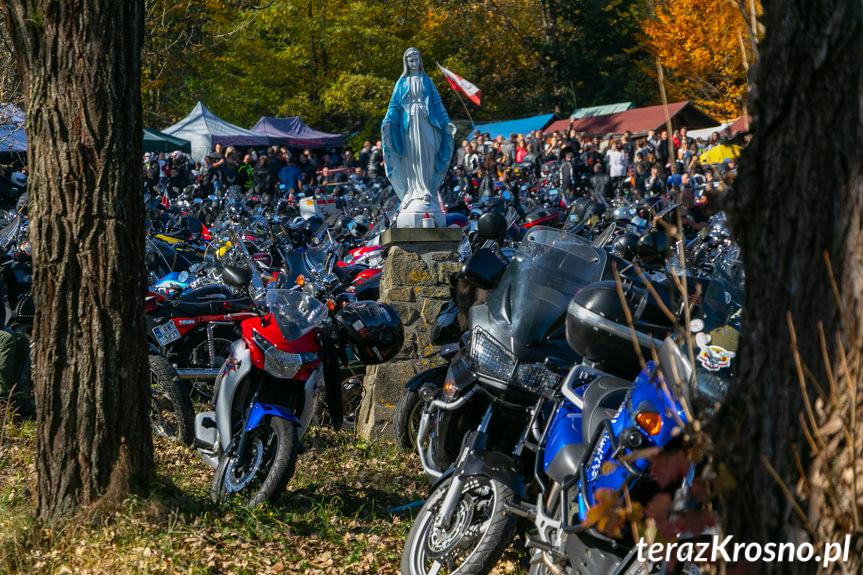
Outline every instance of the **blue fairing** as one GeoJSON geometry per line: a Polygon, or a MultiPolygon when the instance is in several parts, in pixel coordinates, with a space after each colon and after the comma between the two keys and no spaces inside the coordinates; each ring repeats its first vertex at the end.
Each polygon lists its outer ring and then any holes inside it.
{"type": "MultiPolygon", "coordinates": [[[[571,403],[565,402],[560,405],[551,420],[543,457],[543,471],[547,472],[550,465],[559,452],[568,445],[583,443],[582,428],[582,411],[571,403]]],[[[581,397],[587,385],[584,385],[574,390],[581,397]]]]}
{"type": "MultiPolygon", "coordinates": [[[[617,444],[617,439],[626,428],[639,428],[636,418],[639,408],[659,413],[662,419],[662,425],[659,433],[653,436],[645,435],[647,442],[646,447],[662,447],[669,443],[677,434],[681,423],[685,424],[687,420],[684,410],[677,399],[665,393],[656,374],[653,362],[648,362],[646,369],[639,374],[621,407],[610,421],[613,438],[604,430],[586,464],[587,487],[578,491],[579,516],[582,521],[586,519],[588,509],[596,504],[596,493],[600,490],[619,490],[630,478],[630,472],[618,462],[631,453],[627,448],[621,448],[620,453],[615,456],[611,443],[617,444]],[[602,468],[607,461],[613,464],[602,468]]],[[[647,471],[651,461],[644,459],[637,459],[630,464],[638,471],[647,471]]]]}
{"type": "Polygon", "coordinates": [[[265,416],[270,415],[283,418],[294,423],[299,426],[301,424],[297,417],[288,409],[281,406],[255,403],[252,409],[247,427],[247,432],[258,426],[265,416]]]}

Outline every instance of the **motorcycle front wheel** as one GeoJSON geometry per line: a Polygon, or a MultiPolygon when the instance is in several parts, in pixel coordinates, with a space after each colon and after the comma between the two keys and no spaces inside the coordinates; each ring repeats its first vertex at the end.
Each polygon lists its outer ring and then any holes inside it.
{"type": "Polygon", "coordinates": [[[236,452],[239,435],[236,436],[232,445],[219,462],[211,485],[210,496],[216,502],[223,502],[234,496],[242,497],[247,507],[254,507],[264,503],[276,501],[284,491],[288,482],[293,475],[298,454],[299,441],[297,427],[294,423],[280,417],[268,417],[262,424],[249,432],[246,452],[242,458],[236,452]]]}
{"type": "Polygon", "coordinates": [[[453,574],[464,575],[482,575],[490,572],[514,537],[518,519],[505,510],[505,505],[512,502],[515,496],[511,489],[497,480],[482,476],[467,476],[464,480],[455,509],[449,522],[439,525],[438,515],[453,478],[445,480],[434,489],[416,517],[406,540],[401,562],[401,575],[453,574]]]}

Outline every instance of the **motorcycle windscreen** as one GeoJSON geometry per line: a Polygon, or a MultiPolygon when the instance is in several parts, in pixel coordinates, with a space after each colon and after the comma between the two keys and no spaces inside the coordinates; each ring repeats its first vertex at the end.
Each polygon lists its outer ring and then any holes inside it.
{"type": "Polygon", "coordinates": [[[574,294],[583,286],[600,279],[607,259],[604,251],[593,248],[582,239],[560,230],[539,227],[532,230],[521,244],[514,260],[510,263],[499,284],[487,301],[488,309],[495,320],[509,324],[511,338],[525,346],[541,345],[543,340],[553,336],[559,331],[560,337],[564,337],[565,317],[567,306],[574,294]]]}
{"type": "Polygon", "coordinates": [[[314,298],[301,292],[292,290],[280,290],[272,289],[267,291],[266,302],[269,310],[284,339],[289,342],[296,340],[313,328],[317,327],[327,314],[327,306],[314,298]]]}

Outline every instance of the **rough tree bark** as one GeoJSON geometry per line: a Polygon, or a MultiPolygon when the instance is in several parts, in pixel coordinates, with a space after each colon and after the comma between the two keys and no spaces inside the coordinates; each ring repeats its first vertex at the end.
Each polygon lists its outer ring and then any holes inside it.
{"type": "Polygon", "coordinates": [[[144,219],[140,196],[142,140],[140,76],[144,0],[75,0],[2,0],[2,6],[24,84],[29,142],[30,196],[30,239],[33,246],[36,353],[34,375],[36,380],[37,426],[38,517],[48,520],[58,519],[80,509],[119,501],[139,482],[152,479],[152,443],[149,425],[148,373],[143,315],[144,275],[144,219]]]}
{"type": "MultiPolygon", "coordinates": [[[[847,530],[834,520],[828,521],[824,497],[808,495],[826,489],[825,475],[813,482],[816,465],[801,426],[799,414],[810,424],[793,360],[787,312],[792,313],[802,358],[825,390],[829,390],[818,335],[818,322],[823,322],[834,375],[841,376],[835,334],[842,326],[822,253],[828,251],[841,297],[858,326],[863,325],[863,277],[860,257],[863,253],[863,180],[860,173],[863,145],[863,3],[840,0],[785,1],[763,0],[766,35],[760,49],[754,100],[753,142],[741,161],[741,172],[729,214],[733,229],[741,241],[747,278],[744,331],[741,335],[739,381],[728,405],[732,408],[719,439],[726,449],[719,457],[730,464],[739,486],[727,499],[725,526],[740,541],[841,540],[847,530]],[[799,500],[803,500],[807,521],[801,521],[761,460],[762,454],[799,500]],[[793,453],[796,444],[809,485],[801,481],[793,453]]],[[[744,566],[746,572],[773,573],[813,572],[815,562],[744,566]]],[[[814,404],[819,396],[826,407],[819,412],[819,426],[829,415],[830,398],[823,397],[816,386],[809,384],[806,391],[814,404]]],[[[850,450],[841,431],[833,431],[833,453],[850,450]]],[[[847,493],[840,497],[846,520],[851,517],[856,500],[847,493]]],[[[850,353],[859,352],[860,337],[855,351],[846,333],[842,346],[850,353]]],[[[852,373],[852,389],[860,384],[859,377],[852,373]]],[[[843,378],[836,382],[841,393],[847,380],[843,378]]],[[[859,562],[860,552],[851,551],[852,560],[859,562]]]]}

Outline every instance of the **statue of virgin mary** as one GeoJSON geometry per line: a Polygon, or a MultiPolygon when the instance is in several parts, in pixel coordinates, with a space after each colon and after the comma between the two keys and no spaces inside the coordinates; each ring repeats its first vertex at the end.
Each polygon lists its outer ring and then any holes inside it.
{"type": "Polygon", "coordinates": [[[413,206],[414,211],[431,209],[438,212],[436,195],[452,158],[455,129],[444,108],[439,94],[430,78],[425,74],[421,57],[417,49],[408,47],[403,56],[404,70],[395,85],[385,118],[382,123],[382,137],[384,161],[387,175],[402,203],[402,211],[408,210],[411,203],[422,202],[425,206],[413,206]]]}

